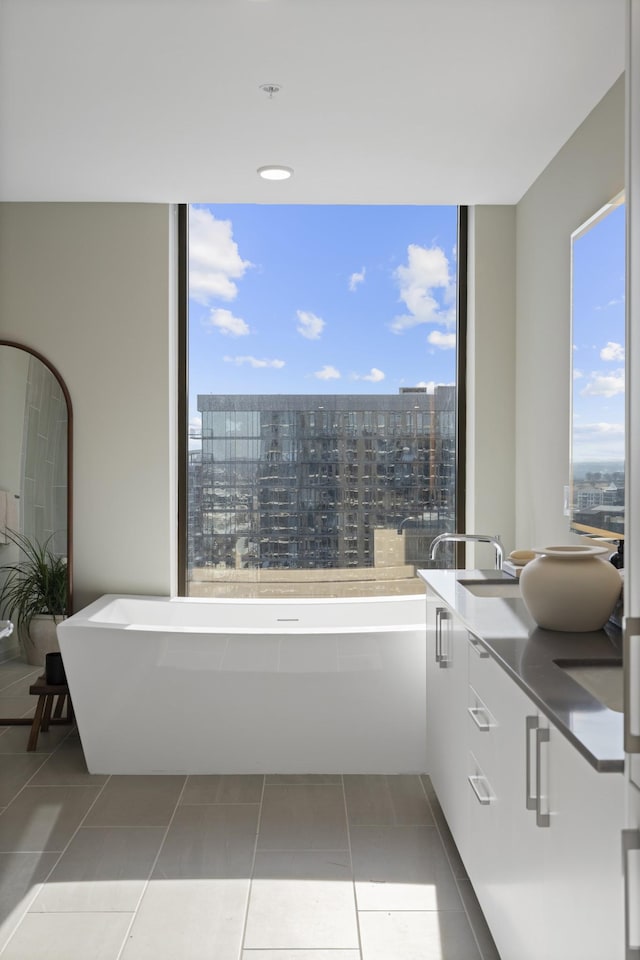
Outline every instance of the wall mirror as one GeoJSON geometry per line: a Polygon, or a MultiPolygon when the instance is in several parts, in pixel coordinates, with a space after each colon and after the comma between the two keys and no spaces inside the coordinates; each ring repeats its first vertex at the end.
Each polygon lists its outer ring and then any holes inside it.
{"type": "Polygon", "coordinates": [[[571,415],[571,472],[569,492],[569,509],[571,529],[580,534],[605,537],[623,538],[625,503],[625,213],[624,194],[619,194],[576,230],[571,237],[572,408],[571,415]]]}
{"type": "Polygon", "coordinates": [[[15,545],[8,541],[5,532],[6,526],[41,544],[49,540],[49,547],[56,556],[67,558],[70,610],[72,593],[72,408],[67,387],[56,369],[42,356],[30,348],[5,340],[0,340],[0,564],[14,561],[15,545]]]}

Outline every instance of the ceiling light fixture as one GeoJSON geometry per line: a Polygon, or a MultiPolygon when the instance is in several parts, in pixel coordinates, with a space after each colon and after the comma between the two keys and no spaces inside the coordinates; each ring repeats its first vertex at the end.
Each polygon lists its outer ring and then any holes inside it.
{"type": "Polygon", "coordinates": [[[273,96],[280,92],[281,88],[282,90],[281,84],[271,82],[273,83],[265,83],[260,85],[259,88],[261,90],[266,94],[267,94],[269,99],[273,99],[273,96]]]}
{"type": "Polygon", "coordinates": [[[290,178],[293,174],[293,169],[289,167],[280,165],[266,165],[258,168],[257,172],[262,179],[273,180],[285,180],[290,178]]]}

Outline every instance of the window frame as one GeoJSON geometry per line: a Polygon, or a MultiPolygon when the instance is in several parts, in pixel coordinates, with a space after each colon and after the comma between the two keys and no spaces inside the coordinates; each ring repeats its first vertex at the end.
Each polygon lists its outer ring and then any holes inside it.
{"type": "MultiPolygon", "coordinates": [[[[177,285],[178,304],[177,315],[177,381],[178,387],[177,408],[177,446],[178,464],[177,497],[177,596],[188,597],[188,505],[189,375],[188,370],[189,324],[188,228],[189,204],[178,204],[177,285]]],[[[465,532],[466,502],[467,354],[468,254],[468,206],[458,205],[457,209],[456,342],[456,448],[455,452],[456,490],[455,506],[456,532],[465,532]]],[[[456,566],[464,567],[464,543],[456,546],[456,566]]]]}

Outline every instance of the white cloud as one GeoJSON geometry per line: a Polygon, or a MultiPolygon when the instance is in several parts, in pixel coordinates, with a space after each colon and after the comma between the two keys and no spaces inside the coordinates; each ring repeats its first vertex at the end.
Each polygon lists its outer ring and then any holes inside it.
{"type": "Polygon", "coordinates": [[[372,382],[376,383],[385,379],[385,373],[378,368],[372,367],[368,374],[364,375],[353,374],[352,379],[372,382]]]}
{"type": "Polygon", "coordinates": [[[196,415],[189,419],[189,426],[188,428],[189,436],[200,436],[202,429],[202,419],[201,415],[196,415]]]}
{"type": "Polygon", "coordinates": [[[234,363],[237,365],[247,364],[254,368],[271,368],[280,369],[285,366],[285,361],[278,359],[259,359],[249,355],[243,356],[226,356],[223,358],[225,363],[234,363]]]}
{"type": "Polygon", "coordinates": [[[455,282],[449,270],[449,262],[443,250],[437,246],[427,248],[412,244],[407,249],[407,265],[398,267],[394,272],[394,278],[399,285],[400,298],[407,307],[408,313],[395,317],[390,326],[393,332],[400,333],[419,324],[430,323],[439,323],[449,327],[455,323],[455,282]],[[442,306],[435,295],[435,290],[441,290],[442,306]]]}
{"type": "Polygon", "coordinates": [[[227,220],[217,220],[210,211],[202,208],[191,207],[189,217],[189,281],[190,297],[207,307],[214,299],[233,300],[239,291],[234,280],[240,279],[252,264],[248,261],[242,259],[232,235],[232,223],[227,220]]]}
{"type": "Polygon", "coordinates": [[[623,423],[597,422],[596,423],[580,424],[574,426],[574,435],[573,454],[576,459],[623,459],[625,454],[625,428],[623,423]]]}
{"type": "Polygon", "coordinates": [[[603,396],[608,398],[625,393],[625,374],[624,369],[620,369],[609,374],[601,374],[596,372],[592,372],[588,383],[580,393],[584,396],[603,396]]]}
{"type": "Polygon", "coordinates": [[[446,334],[434,329],[429,335],[427,339],[430,344],[441,349],[455,349],[456,343],[456,334],[452,333],[446,334]]]}
{"type": "Polygon", "coordinates": [[[296,329],[304,337],[308,339],[319,339],[325,326],[325,321],[311,312],[298,310],[297,313],[299,324],[296,329]]]}
{"type": "Polygon", "coordinates": [[[211,310],[208,320],[203,321],[203,325],[217,329],[220,333],[234,337],[245,336],[250,333],[250,329],[247,323],[242,319],[233,315],[229,310],[222,308],[215,308],[211,310]]]}
{"type": "Polygon", "coordinates": [[[573,379],[576,380],[580,379],[584,377],[584,373],[578,369],[574,369],[573,372],[573,379]]]}
{"type": "Polygon", "coordinates": [[[600,358],[604,361],[613,361],[624,362],[625,358],[625,353],[624,346],[616,342],[609,341],[605,347],[600,350],[600,358]]]}
{"type": "Polygon", "coordinates": [[[583,424],[577,425],[574,429],[574,433],[582,435],[588,434],[590,436],[598,435],[603,436],[624,436],[625,430],[624,424],[620,423],[602,422],[583,424]]]}
{"type": "Polygon", "coordinates": [[[355,291],[358,285],[364,282],[365,277],[366,273],[366,269],[363,265],[361,272],[355,272],[350,276],[349,281],[349,291],[355,291]]]}
{"type": "Polygon", "coordinates": [[[325,365],[321,370],[317,371],[313,374],[315,378],[322,380],[340,379],[342,374],[334,367],[330,365],[325,365]]]}

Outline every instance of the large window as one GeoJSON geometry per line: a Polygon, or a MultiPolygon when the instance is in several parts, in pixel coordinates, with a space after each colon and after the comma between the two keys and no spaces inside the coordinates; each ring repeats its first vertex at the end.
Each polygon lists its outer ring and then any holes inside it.
{"type": "Polygon", "coordinates": [[[420,589],[414,570],[427,564],[429,546],[436,533],[461,528],[457,507],[459,339],[458,274],[466,243],[456,207],[194,205],[188,207],[188,346],[184,345],[189,428],[186,461],[184,546],[185,592],[192,596],[311,595],[410,592],[420,589]]]}
{"type": "Polygon", "coordinates": [[[572,408],[570,510],[571,528],[577,533],[599,536],[624,538],[625,486],[625,198],[621,193],[573,233],[571,240],[572,266],[572,408]]]}

